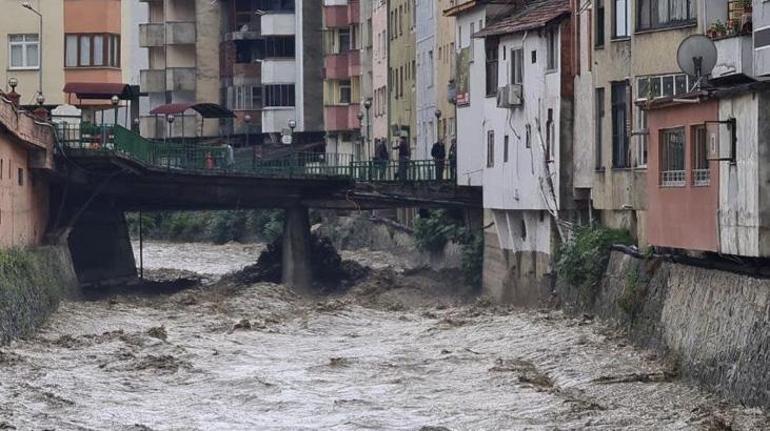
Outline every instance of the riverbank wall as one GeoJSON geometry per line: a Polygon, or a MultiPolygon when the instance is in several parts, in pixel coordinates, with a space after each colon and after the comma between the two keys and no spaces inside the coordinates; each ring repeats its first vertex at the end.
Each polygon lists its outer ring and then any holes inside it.
{"type": "Polygon", "coordinates": [[[555,290],[564,308],[572,312],[591,313],[624,329],[632,341],[640,347],[654,349],[674,361],[678,366],[682,376],[702,384],[723,395],[747,405],[770,407],[770,280],[732,272],[676,263],[663,257],[645,258],[617,250],[612,252],[602,281],[589,295],[561,280],[556,281],[555,290]]]}
{"type": "Polygon", "coordinates": [[[77,294],[78,284],[69,251],[66,246],[45,246],[33,248],[0,250],[0,345],[4,345],[14,339],[28,334],[41,324],[57,307],[61,299],[77,294]]]}

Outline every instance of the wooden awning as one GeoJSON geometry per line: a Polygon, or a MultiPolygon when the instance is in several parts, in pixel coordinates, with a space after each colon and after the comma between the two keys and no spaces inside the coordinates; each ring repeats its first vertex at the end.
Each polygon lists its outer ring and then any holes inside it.
{"type": "Polygon", "coordinates": [[[228,109],[220,105],[213,103],[175,103],[158,106],[150,111],[150,115],[166,115],[171,114],[176,115],[181,114],[190,109],[191,109],[197,112],[204,118],[234,118],[235,114],[228,109]]]}

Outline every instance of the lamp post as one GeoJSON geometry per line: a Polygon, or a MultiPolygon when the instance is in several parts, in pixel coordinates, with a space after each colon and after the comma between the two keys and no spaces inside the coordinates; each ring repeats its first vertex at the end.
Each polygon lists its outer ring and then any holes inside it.
{"type": "Polygon", "coordinates": [[[44,121],[48,119],[47,116],[48,112],[44,107],[45,99],[42,93],[39,93],[36,97],[36,102],[38,106],[33,113],[37,118],[44,121]]]}
{"type": "Polygon", "coordinates": [[[441,116],[442,118],[442,113],[440,109],[436,109],[434,113],[434,114],[436,118],[436,141],[438,141],[439,137],[439,133],[440,129],[439,124],[441,116]]]}
{"type": "MultiPolygon", "coordinates": [[[[243,118],[243,122],[245,123],[246,131],[246,148],[250,147],[250,123],[252,119],[251,114],[245,114],[243,118]]],[[[254,168],[256,165],[256,153],[255,149],[252,149],[252,167],[254,168]]]]}
{"type": "MultiPolygon", "coordinates": [[[[172,114],[167,114],[166,119],[168,123],[168,133],[166,134],[168,138],[173,138],[173,123],[176,117],[172,114]]],[[[164,142],[166,141],[166,137],[164,137],[164,142]]]]}
{"type": "Polygon", "coordinates": [[[370,111],[372,104],[372,98],[368,98],[364,101],[364,105],[366,112],[366,148],[365,155],[367,159],[370,159],[370,150],[371,140],[370,136],[371,122],[370,111]]]}
{"type": "Polygon", "coordinates": [[[14,106],[17,107],[19,106],[20,94],[16,93],[15,89],[18,84],[18,80],[14,77],[8,78],[8,84],[11,89],[10,93],[6,95],[14,106]]]}
{"type": "Polygon", "coordinates": [[[114,113],[114,117],[113,126],[117,126],[118,114],[118,106],[120,102],[120,100],[119,96],[115,95],[113,95],[110,100],[113,107],[114,113]]]}
{"type": "Polygon", "coordinates": [[[43,67],[43,56],[42,52],[43,44],[43,18],[42,13],[37,10],[33,8],[29,2],[23,2],[22,6],[38,16],[39,20],[39,47],[38,51],[39,71],[39,83],[38,92],[42,97],[43,67]]]}
{"type": "MultiPolygon", "coordinates": [[[[361,111],[357,115],[357,116],[359,123],[359,132],[362,136],[361,141],[362,145],[362,147],[365,142],[363,135],[364,124],[363,121],[364,115],[361,111]]],[[[359,161],[361,161],[363,151],[359,151],[358,158],[359,161]]]]}
{"type": "Polygon", "coordinates": [[[297,126],[297,125],[296,121],[292,119],[288,121],[288,128],[289,126],[291,132],[290,137],[291,138],[290,145],[292,155],[296,156],[295,151],[295,142],[294,131],[297,126]]]}

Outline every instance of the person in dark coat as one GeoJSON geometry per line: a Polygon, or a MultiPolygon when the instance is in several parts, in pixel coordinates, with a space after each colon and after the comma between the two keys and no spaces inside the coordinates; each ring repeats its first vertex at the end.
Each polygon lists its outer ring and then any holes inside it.
{"type": "Polygon", "coordinates": [[[450,176],[452,180],[455,180],[457,175],[457,150],[456,139],[453,137],[449,151],[449,158],[450,176]]]}
{"type": "Polygon", "coordinates": [[[379,139],[378,137],[377,142],[375,149],[375,156],[374,160],[376,171],[376,179],[380,180],[385,179],[385,172],[389,159],[389,152],[386,144],[384,139],[379,139]]]}
{"type": "Polygon", "coordinates": [[[411,149],[409,145],[408,141],[406,137],[401,137],[397,148],[398,150],[398,156],[399,164],[398,171],[399,180],[404,181],[408,181],[408,171],[411,155],[411,149]]]}
{"type": "Polygon", "coordinates": [[[445,166],[446,158],[446,150],[443,141],[439,139],[433,144],[431,151],[431,155],[434,161],[435,169],[435,179],[439,181],[443,180],[443,175],[445,166]]]}

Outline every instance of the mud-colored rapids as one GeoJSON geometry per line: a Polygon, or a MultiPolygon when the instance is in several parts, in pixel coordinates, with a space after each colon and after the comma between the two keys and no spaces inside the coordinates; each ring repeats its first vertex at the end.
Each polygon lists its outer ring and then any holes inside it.
{"type": "MultiPolygon", "coordinates": [[[[634,350],[621,336],[589,317],[570,318],[557,311],[519,311],[495,307],[465,294],[456,286],[458,275],[406,270],[394,257],[362,251],[357,258],[387,266],[347,293],[331,297],[306,298],[276,284],[238,286],[222,281],[169,294],[115,294],[95,299],[66,302],[37,335],[0,349],[0,429],[37,430],[292,430],[304,429],[447,430],[755,430],[770,428],[764,411],[732,405],[675,377],[677,373],[649,352],[634,350]]],[[[255,247],[149,243],[144,255],[148,274],[163,274],[162,267],[219,275],[257,259],[255,247]]]]}

